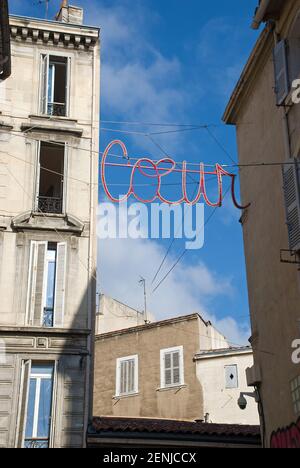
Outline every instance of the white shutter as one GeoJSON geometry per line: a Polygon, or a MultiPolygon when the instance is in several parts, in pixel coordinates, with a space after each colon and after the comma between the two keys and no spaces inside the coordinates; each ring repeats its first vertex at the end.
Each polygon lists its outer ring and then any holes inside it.
{"type": "Polygon", "coordinates": [[[137,355],[132,357],[117,359],[117,383],[116,394],[119,396],[132,394],[138,392],[138,359],[137,355]]]}
{"type": "Polygon", "coordinates": [[[64,322],[65,293],[66,277],[66,271],[67,249],[67,243],[58,243],[57,246],[56,272],[55,296],[54,313],[54,327],[62,327],[64,322]]]}
{"type": "Polygon", "coordinates": [[[282,105],[289,93],[290,88],[289,85],[288,67],[287,54],[287,44],[285,40],[281,40],[283,41],[278,42],[275,47],[273,53],[274,64],[275,78],[275,90],[277,98],[277,105],[282,105]]]}
{"type": "Polygon", "coordinates": [[[179,351],[172,353],[172,383],[175,384],[180,384],[180,355],[179,351]]]}
{"type": "Polygon", "coordinates": [[[48,84],[49,76],[48,78],[49,64],[49,56],[47,55],[43,55],[41,59],[42,63],[41,68],[41,111],[42,114],[47,114],[48,112],[48,84]]]}
{"type": "Polygon", "coordinates": [[[28,400],[30,379],[31,367],[31,361],[27,361],[22,364],[21,385],[19,395],[20,396],[18,417],[17,440],[17,447],[21,449],[24,445],[24,443],[26,424],[27,416],[28,400]]]}
{"type": "Polygon", "coordinates": [[[285,164],[283,167],[283,175],[285,204],[289,241],[289,246],[290,250],[296,251],[300,251],[300,164],[296,159],[292,159],[290,164],[285,164]]]}
{"type": "Polygon", "coordinates": [[[165,386],[169,386],[172,385],[172,357],[171,353],[166,353],[164,356],[164,380],[165,386]]]}
{"type": "Polygon", "coordinates": [[[27,320],[30,325],[37,326],[41,326],[42,322],[44,302],[44,289],[46,260],[47,246],[47,242],[38,242],[32,241],[30,250],[29,273],[28,286],[27,309],[27,320]]]}
{"type": "Polygon", "coordinates": [[[234,389],[238,388],[238,370],[236,365],[231,365],[233,366],[226,366],[225,369],[225,385],[227,389],[234,389]]]}

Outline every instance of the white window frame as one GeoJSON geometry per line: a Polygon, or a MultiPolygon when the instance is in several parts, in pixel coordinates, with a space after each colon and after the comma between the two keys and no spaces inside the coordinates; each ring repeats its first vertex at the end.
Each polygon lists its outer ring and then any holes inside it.
{"type": "Polygon", "coordinates": [[[125,357],[117,358],[116,363],[116,397],[123,397],[138,394],[139,390],[139,383],[138,379],[139,375],[139,364],[138,355],[132,355],[134,356],[129,356],[125,357]],[[121,393],[121,364],[124,362],[128,361],[132,361],[133,360],[134,362],[134,389],[132,392],[126,393],[121,393]]]}
{"type": "Polygon", "coordinates": [[[240,388],[239,381],[239,368],[237,364],[229,364],[224,366],[224,370],[225,388],[227,390],[236,390],[240,388]],[[230,384],[232,385],[228,385],[227,382],[227,373],[229,369],[235,369],[236,377],[236,385],[230,384]]]}
{"type": "MultiPolygon", "coordinates": [[[[64,321],[64,317],[66,298],[66,282],[67,260],[67,256],[68,246],[67,242],[54,242],[56,245],[56,254],[55,277],[54,303],[53,312],[53,328],[61,328],[64,321]],[[64,260],[64,291],[63,303],[62,324],[57,324],[56,309],[57,292],[58,288],[57,279],[58,257],[58,249],[60,245],[64,245],[66,249],[66,254],[64,260]]],[[[31,275],[30,268],[33,268],[34,259],[37,255],[37,250],[36,246],[40,244],[45,245],[45,259],[44,266],[42,307],[40,321],[40,325],[42,328],[43,318],[43,311],[46,305],[46,297],[48,281],[48,265],[49,243],[52,242],[44,241],[38,241],[32,240],[30,243],[29,266],[28,273],[27,298],[26,307],[26,323],[32,326],[33,320],[33,310],[31,310],[31,304],[30,302],[32,298],[30,295],[30,273],[31,275]],[[33,250],[33,246],[35,246],[35,251],[33,250]]],[[[36,282],[36,276],[34,276],[34,285],[36,282]]]]}
{"type": "Polygon", "coordinates": [[[177,347],[162,349],[160,351],[160,387],[163,389],[169,388],[180,387],[185,385],[184,370],[184,350],[183,346],[179,346],[177,347]],[[179,383],[172,384],[168,385],[165,382],[165,355],[171,353],[176,353],[174,352],[179,352],[179,374],[180,376],[179,383]]]}
{"type": "MultiPolygon", "coordinates": [[[[33,431],[32,438],[37,438],[38,436],[37,432],[38,428],[38,419],[39,413],[41,384],[42,380],[47,380],[47,379],[52,381],[52,386],[53,388],[54,378],[53,372],[50,374],[34,374],[31,370],[30,378],[29,376],[29,381],[31,381],[31,379],[35,379],[36,381],[35,403],[34,407],[33,426],[33,431]]],[[[53,389],[52,391],[52,397],[51,408],[53,404],[53,389]]]]}
{"type": "Polygon", "coordinates": [[[64,117],[56,116],[52,117],[59,118],[69,118],[70,114],[70,98],[71,94],[70,90],[71,86],[71,75],[72,57],[68,54],[57,52],[53,53],[49,53],[49,51],[42,51],[40,55],[40,82],[39,89],[38,110],[38,114],[41,115],[51,117],[47,112],[48,104],[48,86],[50,57],[58,57],[67,59],[66,80],[66,114],[64,117]],[[43,96],[43,88],[44,84],[43,75],[44,61],[46,57],[47,68],[46,89],[46,101],[44,105],[46,109],[46,114],[43,106],[42,98],[43,96]]]}
{"type": "MultiPolygon", "coordinates": [[[[67,197],[68,189],[67,185],[68,177],[68,158],[69,146],[67,142],[64,142],[64,163],[63,180],[62,207],[62,211],[61,215],[66,214],[67,210],[67,197]]],[[[41,141],[38,141],[36,151],[37,151],[36,156],[36,169],[35,173],[36,178],[35,189],[35,194],[33,208],[34,213],[40,213],[38,208],[39,204],[40,177],[40,161],[41,145],[41,141]]],[[[55,145],[55,142],[49,140],[49,144],[55,145]]],[[[47,216],[47,213],[44,213],[44,216],[47,216]]],[[[63,145],[59,142],[56,142],[59,144],[63,145]]]]}

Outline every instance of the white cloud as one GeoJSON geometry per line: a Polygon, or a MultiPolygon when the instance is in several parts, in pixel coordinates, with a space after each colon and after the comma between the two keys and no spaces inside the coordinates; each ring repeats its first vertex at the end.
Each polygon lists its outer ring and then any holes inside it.
{"type": "MultiPolygon", "coordinates": [[[[210,271],[204,263],[200,262],[191,266],[188,260],[179,264],[157,292],[152,295],[151,281],[165,253],[165,248],[155,241],[147,240],[115,239],[117,240],[100,240],[99,245],[99,285],[100,291],[139,310],[143,310],[143,291],[138,282],[141,276],[146,278],[148,286],[148,300],[149,310],[158,320],[197,312],[202,315],[204,319],[208,320],[234,344],[245,344],[250,335],[248,327],[241,326],[230,316],[218,320],[210,310],[209,303],[216,297],[227,297],[236,294],[231,279],[221,278],[214,272],[210,271]]],[[[160,276],[161,277],[175,261],[175,255],[171,254],[160,276]]]]}

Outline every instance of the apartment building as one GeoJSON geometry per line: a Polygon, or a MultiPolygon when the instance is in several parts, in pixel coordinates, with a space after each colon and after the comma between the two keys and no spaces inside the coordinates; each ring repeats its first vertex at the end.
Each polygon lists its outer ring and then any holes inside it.
{"type": "Polygon", "coordinates": [[[7,0],[0,0],[0,80],[4,80],[10,76],[11,72],[11,60],[10,41],[9,20],[8,9],[8,5],[7,0]]]}
{"type": "Polygon", "coordinates": [[[240,165],[244,165],[240,173],[242,204],[252,203],[242,216],[252,328],[251,342],[254,353],[254,367],[248,374],[248,383],[256,387],[260,400],[264,441],[265,447],[300,447],[300,367],[298,355],[300,332],[299,326],[300,314],[300,278],[299,274],[300,256],[300,179],[299,175],[300,141],[300,109],[297,88],[300,84],[300,0],[262,0],[257,7],[252,27],[256,29],[266,23],[228,104],[224,117],[226,123],[236,126],[240,165]]]}
{"type": "Polygon", "coordinates": [[[51,21],[15,16],[10,16],[10,27],[13,75],[0,85],[0,307],[0,446],[35,448],[84,447],[88,418],[91,414],[91,380],[95,307],[96,241],[95,226],[98,197],[99,87],[99,28],[83,26],[83,10],[63,2],[56,21],[51,21]]]}
{"type": "Polygon", "coordinates": [[[205,322],[198,313],[102,334],[96,335],[95,350],[94,405],[94,415],[101,417],[149,418],[193,421],[198,420],[217,423],[221,422],[254,424],[258,423],[257,407],[250,405],[243,415],[237,404],[237,391],[252,391],[244,385],[246,367],[253,365],[251,349],[244,363],[240,363],[238,352],[233,352],[230,359],[229,352],[222,368],[211,355],[210,360],[208,354],[220,349],[220,354],[226,355],[226,349],[230,351],[229,343],[209,322],[205,322]],[[228,374],[227,367],[237,365],[240,373],[231,383],[231,389],[226,392],[226,382],[231,381],[232,369],[228,374]],[[228,415],[227,409],[222,410],[229,402],[232,415],[228,415]],[[213,411],[209,394],[213,394],[215,407],[213,411]],[[219,379],[223,379],[223,392],[219,385],[219,379]]]}
{"type": "Polygon", "coordinates": [[[198,352],[195,356],[197,378],[201,384],[203,391],[203,401],[205,420],[210,423],[225,424],[234,424],[259,425],[259,417],[256,396],[252,388],[247,385],[246,370],[253,367],[253,354],[252,347],[247,347],[233,347],[222,349],[216,349],[198,352]],[[246,407],[241,409],[238,404],[240,397],[244,398],[246,402],[246,407]]]}

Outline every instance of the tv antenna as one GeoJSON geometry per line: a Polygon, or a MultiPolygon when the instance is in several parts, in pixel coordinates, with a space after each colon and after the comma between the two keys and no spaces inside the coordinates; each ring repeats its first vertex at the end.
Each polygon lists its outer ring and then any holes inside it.
{"type": "Polygon", "coordinates": [[[149,324],[150,322],[149,320],[148,322],[147,309],[147,297],[146,282],[145,278],[141,277],[140,276],[139,284],[143,286],[144,290],[144,320],[145,324],[149,324]]]}
{"type": "Polygon", "coordinates": [[[36,5],[41,5],[45,4],[45,19],[48,19],[49,8],[49,4],[50,0],[36,0],[38,1],[33,4],[36,5]]]}

